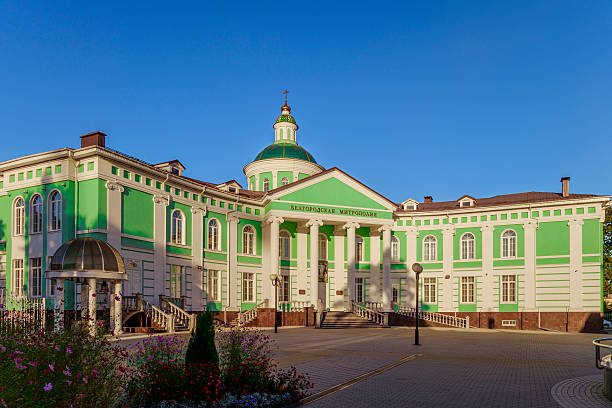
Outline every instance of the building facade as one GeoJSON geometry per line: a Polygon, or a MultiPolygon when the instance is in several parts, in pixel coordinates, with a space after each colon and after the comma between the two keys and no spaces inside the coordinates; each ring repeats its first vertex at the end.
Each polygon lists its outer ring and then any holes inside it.
{"type": "MultiPolygon", "coordinates": [[[[286,101],[274,125],[274,141],[244,167],[247,189],[234,180],[219,184],[184,177],[185,167],[177,160],[153,165],[106,147],[105,134],[96,132],[81,136],[81,149],[66,148],[0,162],[0,290],[8,296],[48,297],[51,304],[55,295],[55,283],[45,278],[51,255],[65,242],[76,237],[91,236],[108,242],[124,256],[128,277],[123,289],[125,295],[140,293],[151,303],[157,303],[159,295],[185,298],[187,310],[247,310],[275,296],[269,274],[280,274],[279,301],[305,304],[326,310],[346,310],[351,300],[392,312],[394,304],[415,307],[416,281],[410,267],[415,261],[423,265],[419,289],[420,306],[426,311],[463,314],[486,313],[489,318],[537,313],[578,326],[602,311],[602,223],[609,196],[569,193],[569,178],[563,178],[561,193],[533,192],[478,198],[466,195],[450,202],[434,202],[432,198],[394,203],[337,168],[324,169],[297,141],[298,126],[286,101]]],[[[80,306],[80,285],[68,283],[63,291],[66,309],[80,306]]],[[[519,326],[515,319],[504,319],[509,327],[519,326]]]]}

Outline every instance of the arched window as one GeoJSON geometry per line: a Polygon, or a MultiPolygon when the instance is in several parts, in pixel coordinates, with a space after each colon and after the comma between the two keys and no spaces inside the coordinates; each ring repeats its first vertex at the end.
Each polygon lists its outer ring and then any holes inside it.
{"type": "Polygon", "coordinates": [[[13,229],[14,235],[24,235],[25,231],[25,203],[23,198],[20,197],[15,200],[14,204],[13,215],[13,229]]]}
{"type": "Polygon", "coordinates": [[[178,244],[183,245],[184,243],[184,216],[180,210],[174,210],[172,214],[171,242],[174,244],[178,244]]]}
{"type": "Polygon", "coordinates": [[[290,259],[291,253],[291,237],[289,231],[284,230],[279,233],[279,252],[280,258],[285,259],[290,259]]]}
{"type": "Polygon", "coordinates": [[[516,252],[517,248],[517,236],[515,230],[507,230],[502,233],[501,238],[502,258],[511,258],[517,256],[516,252]]]}
{"type": "Polygon", "coordinates": [[[50,196],[49,201],[49,229],[52,231],[56,231],[61,230],[62,226],[62,199],[61,194],[57,191],[53,191],[50,196]]]}
{"type": "Polygon", "coordinates": [[[328,240],[326,235],[321,233],[320,232],[318,241],[319,249],[319,260],[327,260],[327,248],[328,240]]]}
{"type": "Polygon", "coordinates": [[[391,261],[394,262],[399,262],[400,260],[400,244],[399,240],[396,236],[392,236],[391,239],[391,261]]]}
{"type": "Polygon", "coordinates": [[[208,249],[213,250],[220,250],[219,227],[219,222],[215,219],[210,219],[208,226],[208,249]]]}
{"type": "Polygon", "coordinates": [[[287,177],[283,177],[285,178],[282,178],[281,182],[281,186],[285,186],[289,184],[289,181],[287,177]]]}
{"type": "Polygon", "coordinates": [[[467,260],[475,258],[475,238],[473,234],[469,233],[465,233],[461,238],[461,259],[467,260]]]}
{"type": "Polygon", "coordinates": [[[255,255],[255,231],[252,225],[248,225],[244,227],[242,235],[242,253],[250,255],[255,255]]]}
{"type": "Polygon", "coordinates": [[[363,262],[364,258],[364,242],[362,237],[358,236],[356,236],[355,241],[355,249],[356,263],[358,263],[363,262]]]}
{"type": "Polygon", "coordinates": [[[437,241],[435,237],[431,235],[424,237],[423,244],[423,261],[435,261],[437,258],[437,241]]]}
{"type": "Polygon", "coordinates": [[[43,203],[42,199],[40,195],[37,194],[32,197],[31,203],[30,224],[32,233],[41,233],[43,225],[43,203]]]}
{"type": "Polygon", "coordinates": [[[268,178],[265,178],[263,182],[263,190],[264,192],[268,192],[270,188],[269,189],[270,185],[269,180],[268,178]]]}

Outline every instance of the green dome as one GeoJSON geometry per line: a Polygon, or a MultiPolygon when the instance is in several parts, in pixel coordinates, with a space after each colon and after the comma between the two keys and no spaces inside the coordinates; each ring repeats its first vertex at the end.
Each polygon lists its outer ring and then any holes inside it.
{"type": "Polygon", "coordinates": [[[286,122],[292,123],[293,124],[297,126],[297,124],[294,118],[289,114],[281,114],[277,119],[275,123],[286,122]]]}
{"type": "Polygon", "coordinates": [[[303,148],[296,144],[288,143],[281,143],[277,144],[275,143],[262,150],[253,161],[276,158],[289,158],[307,161],[315,164],[317,163],[313,156],[303,148]]]}

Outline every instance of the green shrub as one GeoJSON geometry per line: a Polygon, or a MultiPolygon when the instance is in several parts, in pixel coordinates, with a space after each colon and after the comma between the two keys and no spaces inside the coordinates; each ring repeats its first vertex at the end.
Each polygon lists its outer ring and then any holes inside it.
{"type": "Polygon", "coordinates": [[[211,362],[217,364],[219,361],[217,349],[215,343],[215,329],[213,323],[213,318],[211,313],[208,311],[198,316],[196,328],[189,341],[187,351],[185,357],[185,364],[206,363],[211,362]]]}

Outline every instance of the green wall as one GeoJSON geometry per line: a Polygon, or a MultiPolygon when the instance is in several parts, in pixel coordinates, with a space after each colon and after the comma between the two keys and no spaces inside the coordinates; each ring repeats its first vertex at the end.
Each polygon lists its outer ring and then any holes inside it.
{"type": "MultiPolygon", "coordinates": [[[[150,239],[154,239],[154,204],[152,195],[129,187],[124,187],[124,191],[122,194],[122,232],[127,234],[150,239]]],[[[170,235],[170,223],[168,223],[168,239],[170,235]]],[[[186,227],[190,228],[190,223],[188,222],[186,227]]],[[[167,217],[171,218],[171,211],[167,217]]],[[[184,208],[180,208],[184,213],[184,208]]],[[[188,208],[190,207],[182,206],[188,208]]]]}

